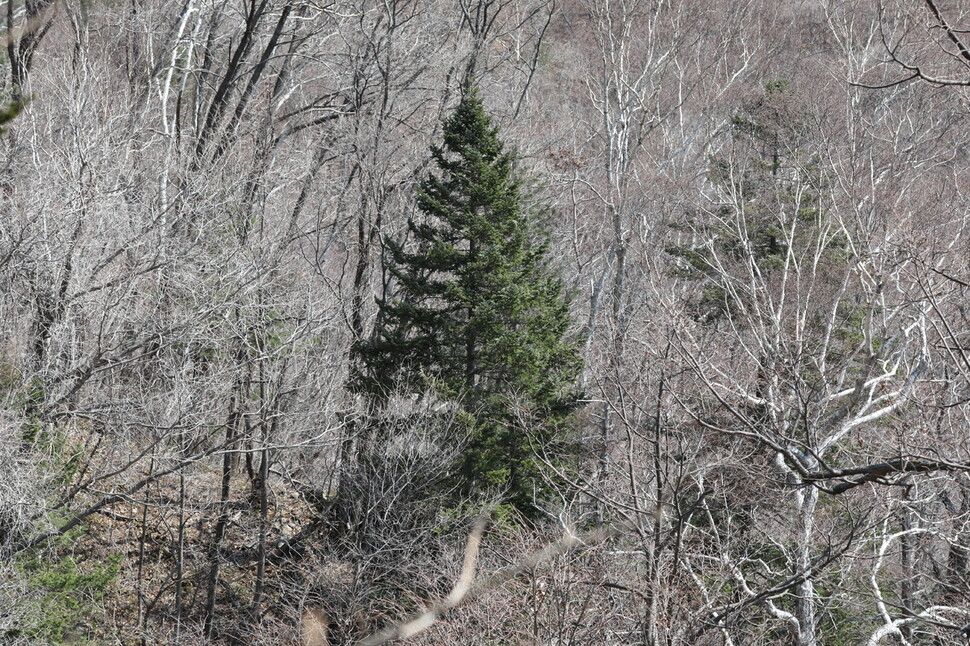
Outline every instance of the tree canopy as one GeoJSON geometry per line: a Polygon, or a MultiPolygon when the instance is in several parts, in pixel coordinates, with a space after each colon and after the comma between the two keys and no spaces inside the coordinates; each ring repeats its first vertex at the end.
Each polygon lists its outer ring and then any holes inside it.
{"type": "Polygon", "coordinates": [[[460,469],[460,490],[505,489],[516,506],[528,507],[541,483],[532,453],[565,438],[563,422],[576,405],[575,381],[581,364],[577,349],[567,338],[570,319],[562,282],[548,264],[548,246],[536,210],[526,204],[512,154],[504,146],[475,88],[469,88],[444,127],[444,144],[430,148],[437,170],[422,181],[416,193],[419,216],[408,221],[408,240],[387,243],[387,267],[397,286],[394,297],[380,300],[378,318],[373,337],[354,346],[359,361],[351,386],[382,402],[392,393],[421,393],[430,390],[460,406],[469,416],[472,439],[460,469]]]}

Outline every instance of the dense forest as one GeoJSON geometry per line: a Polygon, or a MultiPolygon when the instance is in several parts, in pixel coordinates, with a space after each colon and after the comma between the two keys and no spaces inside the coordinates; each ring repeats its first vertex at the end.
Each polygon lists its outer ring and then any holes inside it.
{"type": "Polygon", "coordinates": [[[944,645],[970,641],[970,5],[953,0],[6,0],[0,92],[0,644],[383,644],[734,646],[944,645]]]}

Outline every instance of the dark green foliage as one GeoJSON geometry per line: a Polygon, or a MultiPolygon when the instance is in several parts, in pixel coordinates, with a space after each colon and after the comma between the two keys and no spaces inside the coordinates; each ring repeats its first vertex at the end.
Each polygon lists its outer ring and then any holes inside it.
{"type": "Polygon", "coordinates": [[[3,133],[6,129],[1,127],[13,120],[21,111],[24,105],[24,100],[16,100],[14,101],[9,101],[0,108],[0,133],[3,133]]]}
{"type": "Polygon", "coordinates": [[[34,638],[39,638],[48,643],[60,643],[88,621],[96,620],[99,602],[118,575],[120,556],[111,556],[104,562],[84,565],[69,556],[54,563],[30,562],[26,569],[31,574],[30,581],[43,592],[42,603],[36,623],[25,628],[24,632],[34,638]]]}
{"type": "Polygon", "coordinates": [[[577,347],[565,339],[570,322],[561,280],[547,267],[548,248],[534,214],[524,204],[513,155],[505,151],[475,89],[469,89],[444,128],[444,145],[430,148],[438,171],[422,182],[415,197],[422,217],[408,221],[409,244],[388,242],[386,264],[397,285],[396,298],[379,301],[379,318],[372,338],[354,347],[357,364],[350,386],[381,404],[392,393],[414,394],[431,391],[460,407],[459,419],[470,432],[471,441],[462,458],[455,488],[464,493],[507,490],[509,501],[526,510],[542,486],[534,449],[564,449],[565,421],[578,399],[573,387],[581,365],[577,347]]]}
{"type": "Polygon", "coordinates": [[[24,412],[24,426],[22,432],[22,440],[25,446],[32,446],[42,439],[43,429],[43,423],[41,419],[40,411],[46,399],[47,394],[41,379],[35,376],[30,379],[21,391],[16,393],[15,406],[24,412]]]}
{"type": "MultiPolygon", "coordinates": [[[[36,605],[29,614],[27,622],[10,633],[10,637],[25,636],[40,643],[61,643],[69,640],[73,643],[82,643],[100,619],[100,601],[118,577],[122,560],[119,554],[111,555],[102,560],[80,559],[73,556],[56,556],[50,552],[44,551],[25,556],[18,564],[36,594],[36,605]]],[[[55,548],[70,548],[86,530],[77,528],[54,541],[55,548]]]]}
{"type": "MultiPolygon", "coordinates": [[[[820,168],[805,114],[788,81],[783,79],[766,83],[763,92],[742,104],[731,120],[730,137],[721,154],[711,157],[707,176],[719,202],[690,215],[685,228],[700,234],[704,242],[670,246],[666,250],[676,261],[675,273],[681,277],[702,281],[704,285],[693,305],[696,319],[703,322],[713,322],[733,313],[745,304],[728,294],[729,275],[751,272],[749,265],[766,280],[783,268],[792,250],[796,259],[815,251],[818,230],[825,225],[825,197],[828,191],[827,181],[820,168]]],[[[827,242],[826,254],[836,261],[844,240],[833,234],[827,242]]]]}

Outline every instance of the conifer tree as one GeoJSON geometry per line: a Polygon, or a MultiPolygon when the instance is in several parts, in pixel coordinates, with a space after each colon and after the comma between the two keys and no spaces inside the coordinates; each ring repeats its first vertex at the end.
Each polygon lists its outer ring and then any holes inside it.
{"type": "Polygon", "coordinates": [[[391,393],[420,393],[430,390],[458,405],[472,437],[457,471],[457,489],[467,494],[486,490],[507,492],[507,501],[529,514],[537,492],[544,488],[533,453],[536,448],[561,456],[566,443],[566,420],[577,404],[575,382],[581,365],[577,347],[565,338],[570,322],[562,282],[547,264],[548,244],[539,227],[536,213],[525,205],[513,155],[506,152],[476,90],[469,87],[453,115],[444,124],[444,145],[430,147],[437,171],[422,181],[415,195],[420,216],[408,222],[409,244],[388,242],[386,264],[397,285],[395,299],[379,300],[379,315],[373,337],[354,346],[357,363],[350,386],[380,404],[391,393]]]}

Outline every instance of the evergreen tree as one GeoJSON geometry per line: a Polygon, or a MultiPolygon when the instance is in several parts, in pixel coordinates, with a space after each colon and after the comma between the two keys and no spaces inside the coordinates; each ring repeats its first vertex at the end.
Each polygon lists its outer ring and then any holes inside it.
{"type": "Polygon", "coordinates": [[[383,403],[390,393],[422,393],[430,389],[459,406],[472,438],[458,470],[458,489],[466,494],[487,489],[508,491],[508,501],[527,513],[543,484],[532,452],[537,444],[550,453],[564,454],[567,418],[576,405],[575,381],[581,364],[577,347],[565,339],[570,320],[562,282],[547,265],[548,245],[537,225],[537,215],[524,204],[513,155],[505,151],[475,89],[470,88],[444,126],[444,145],[430,147],[438,172],[421,182],[416,195],[420,218],[408,220],[409,245],[388,242],[387,266],[397,283],[396,299],[380,300],[378,321],[372,338],[354,347],[357,366],[351,380],[352,389],[369,394],[374,402],[383,403]],[[522,418],[531,420],[526,430],[522,418]]]}

